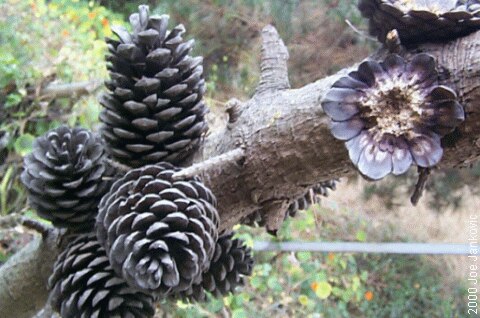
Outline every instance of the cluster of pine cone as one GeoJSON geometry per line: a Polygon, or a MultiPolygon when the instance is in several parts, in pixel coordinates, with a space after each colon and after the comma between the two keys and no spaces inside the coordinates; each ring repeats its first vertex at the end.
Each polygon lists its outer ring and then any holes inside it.
{"type": "Polygon", "coordinates": [[[109,54],[107,58],[110,78],[106,83],[108,90],[100,99],[103,109],[100,116],[102,126],[99,135],[82,128],[59,127],[36,139],[32,153],[25,157],[21,179],[28,191],[29,204],[42,217],[73,234],[74,239],[58,257],[49,281],[51,306],[64,317],[154,317],[156,300],[161,298],[195,300],[205,300],[206,291],[217,296],[233,292],[252,271],[253,261],[250,249],[230,234],[218,234],[219,219],[215,196],[197,177],[178,179],[172,178],[187,157],[194,153],[207,129],[205,115],[208,110],[203,101],[205,86],[203,75],[203,58],[190,56],[194,41],[185,41],[182,37],[185,30],[181,24],[168,31],[168,16],[150,16],[148,6],[139,6],[139,12],[130,16],[132,33],[121,27],[112,28],[118,39],[107,39],[109,54]],[[128,172],[117,170],[122,165],[129,168],[128,172]]]}

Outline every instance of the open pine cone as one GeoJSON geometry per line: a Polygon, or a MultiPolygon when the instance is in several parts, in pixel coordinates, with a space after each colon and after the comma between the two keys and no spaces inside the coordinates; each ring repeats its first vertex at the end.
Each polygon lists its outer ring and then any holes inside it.
{"type": "Polygon", "coordinates": [[[121,278],[117,276],[110,265],[104,249],[98,242],[95,235],[91,233],[79,237],[68,246],[57,258],[52,275],[49,280],[49,286],[51,290],[51,300],[52,308],[59,312],[63,318],[79,318],[130,317],[140,318],[153,317],[155,312],[154,299],[152,295],[139,291],[131,287],[121,278]]]}
{"type": "Polygon", "coordinates": [[[148,6],[140,5],[139,13],[131,14],[130,21],[133,30],[132,34],[122,27],[113,27],[112,31],[118,36],[118,40],[107,39],[109,54],[107,60],[111,80],[107,81],[106,86],[111,91],[100,98],[100,102],[104,107],[99,119],[103,122],[102,135],[107,143],[109,153],[118,161],[133,167],[156,163],[162,161],[178,164],[195,150],[207,128],[205,116],[208,110],[202,99],[205,92],[205,82],[203,76],[203,58],[189,56],[195,40],[184,41],[182,37],[185,31],[184,25],[179,25],[167,31],[169,17],[165,15],[159,16],[149,16],[148,6]]]}
{"type": "Polygon", "coordinates": [[[233,233],[228,233],[220,236],[216,244],[215,253],[210,266],[209,270],[203,273],[201,282],[193,285],[187,290],[172,296],[173,299],[185,299],[193,301],[206,301],[206,291],[212,294],[216,297],[220,297],[235,292],[236,287],[244,285],[246,276],[250,276],[253,270],[254,260],[251,254],[251,249],[246,246],[240,239],[232,239],[233,233]]]}
{"type": "Polygon", "coordinates": [[[406,44],[444,40],[451,40],[457,37],[465,35],[480,28],[480,6],[478,0],[360,0],[358,6],[363,16],[369,19],[369,33],[379,38],[380,42],[384,43],[388,32],[394,29],[398,31],[402,43],[406,44]]]}
{"type": "MultiPolygon", "coordinates": [[[[329,180],[324,182],[321,182],[314,186],[310,189],[304,195],[293,202],[289,206],[287,211],[285,215],[285,220],[289,217],[295,217],[298,211],[305,210],[309,208],[313,204],[319,203],[320,201],[319,196],[328,196],[328,190],[336,190],[337,179],[333,180],[329,180]]],[[[242,219],[240,223],[250,226],[258,225],[259,226],[265,226],[265,220],[263,216],[260,211],[256,211],[242,219]]]]}
{"type": "Polygon", "coordinates": [[[208,267],[213,256],[219,219],[215,206],[216,202],[213,193],[195,178],[176,181],[172,180],[173,173],[180,170],[167,163],[162,163],[131,170],[122,178],[115,182],[110,191],[101,201],[96,226],[98,238],[107,251],[112,266],[117,273],[126,279],[129,284],[144,290],[155,292],[162,296],[172,292],[185,290],[200,279],[202,274],[208,267]]]}
{"type": "Polygon", "coordinates": [[[330,127],[333,137],[344,141],[352,162],[364,176],[377,181],[389,174],[400,175],[406,173],[412,164],[422,168],[431,168],[439,163],[443,155],[441,138],[455,130],[465,119],[465,110],[458,100],[456,92],[447,86],[439,85],[437,63],[433,56],[420,52],[408,60],[396,54],[389,54],[383,61],[367,60],[361,63],[357,69],[336,81],[321,101],[324,113],[332,119],[330,127]]]}
{"type": "Polygon", "coordinates": [[[51,221],[56,226],[75,228],[80,228],[84,230],[90,229],[93,224],[98,210],[97,206],[102,196],[107,192],[111,182],[102,177],[114,175],[112,169],[106,165],[103,144],[98,136],[83,128],[70,128],[62,126],[48,132],[35,140],[32,153],[24,158],[24,170],[20,178],[28,191],[29,204],[35,209],[40,216],[51,221]]]}

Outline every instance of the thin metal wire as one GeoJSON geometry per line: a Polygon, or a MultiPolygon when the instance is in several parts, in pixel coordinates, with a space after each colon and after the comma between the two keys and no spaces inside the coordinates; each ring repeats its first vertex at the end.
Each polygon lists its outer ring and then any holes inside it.
{"type": "Polygon", "coordinates": [[[373,243],[351,242],[280,242],[254,241],[253,250],[261,252],[270,251],[298,252],[303,251],[317,252],[358,253],[375,253],[398,254],[411,254],[434,255],[470,255],[470,248],[468,244],[442,243],[402,243],[398,242],[388,243],[373,243]]]}

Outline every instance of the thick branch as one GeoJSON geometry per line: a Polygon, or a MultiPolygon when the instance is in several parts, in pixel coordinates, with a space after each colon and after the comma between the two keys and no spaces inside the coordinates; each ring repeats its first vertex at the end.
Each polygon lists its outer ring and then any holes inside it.
{"type": "Polygon", "coordinates": [[[261,77],[260,82],[256,90],[255,95],[261,94],[265,92],[286,89],[290,88],[288,77],[287,61],[289,57],[288,51],[282,40],[279,36],[277,31],[273,26],[269,25],[262,30],[262,37],[263,43],[262,47],[261,70],[261,77]]]}

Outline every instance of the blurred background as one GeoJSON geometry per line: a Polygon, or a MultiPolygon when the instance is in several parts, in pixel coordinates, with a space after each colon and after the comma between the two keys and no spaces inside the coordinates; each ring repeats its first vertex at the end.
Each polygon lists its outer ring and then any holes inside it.
{"type": "MultiPolygon", "coordinates": [[[[275,25],[289,49],[289,68],[292,87],[300,87],[362,60],[377,48],[377,44],[365,35],[366,25],[356,9],[356,2],[349,0],[182,0],[128,1],[108,0],[96,1],[74,0],[0,0],[0,17],[0,265],[32,238],[33,234],[20,227],[5,221],[9,215],[37,216],[26,204],[26,194],[18,178],[22,168],[22,157],[30,151],[34,138],[63,123],[97,129],[100,107],[96,97],[104,89],[101,84],[107,75],[104,58],[106,47],[103,38],[113,36],[109,26],[116,24],[127,25],[128,15],[137,10],[138,4],[148,2],[152,12],[171,15],[170,28],[182,22],[187,28],[186,38],[196,38],[195,55],[203,55],[208,89],[207,102],[211,110],[211,121],[213,126],[223,123],[225,110],[224,105],[231,96],[245,101],[253,92],[259,76],[261,29],[268,23],[275,25]],[[63,84],[67,92],[63,97],[49,89],[63,84]],[[79,83],[84,88],[80,91],[71,89],[79,83]]],[[[236,294],[220,299],[212,299],[204,304],[160,303],[159,317],[466,317],[466,288],[470,261],[465,257],[441,257],[311,253],[306,251],[298,253],[255,253],[257,265],[247,285],[236,294]]],[[[467,243],[469,215],[478,214],[480,165],[474,165],[469,170],[436,170],[419,205],[414,209],[408,201],[417,177],[414,169],[402,177],[387,177],[382,182],[371,183],[359,178],[342,179],[336,190],[318,204],[288,220],[274,239],[261,229],[237,226],[238,235],[252,245],[254,239],[286,241],[290,240],[375,242],[406,241],[467,243]]]]}

